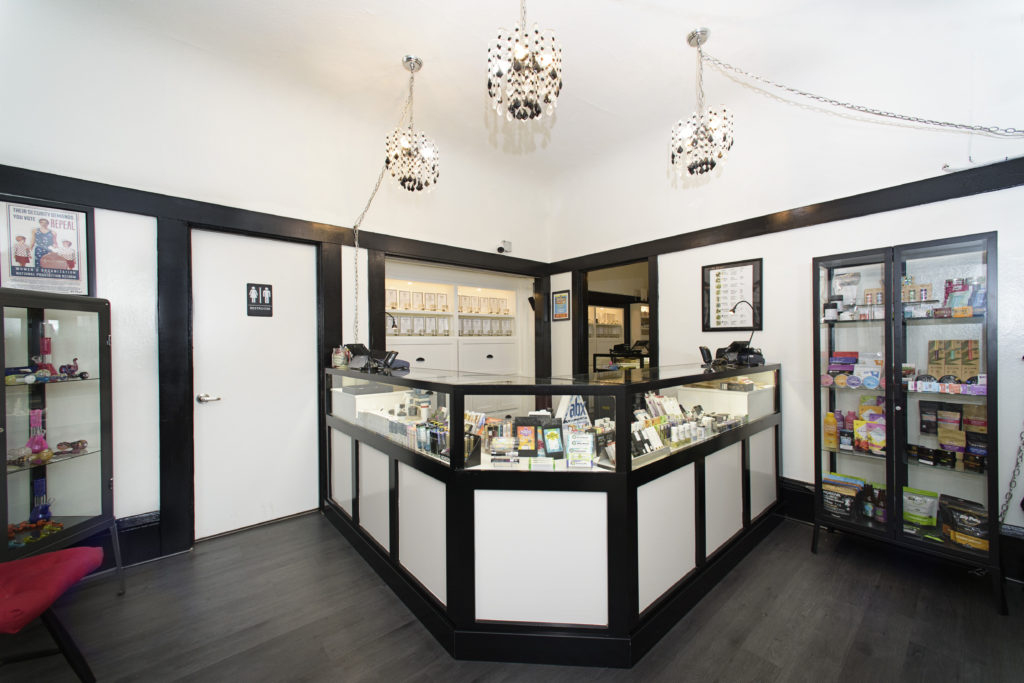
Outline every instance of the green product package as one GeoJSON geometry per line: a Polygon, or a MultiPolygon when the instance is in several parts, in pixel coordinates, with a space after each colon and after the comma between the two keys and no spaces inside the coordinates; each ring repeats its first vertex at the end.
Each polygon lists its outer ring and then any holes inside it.
{"type": "Polygon", "coordinates": [[[939,493],[908,487],[903,487],[903,529],[905,533],[917,536],[923,536],[934,530],[937,524],[938,501],[939,493]]]}

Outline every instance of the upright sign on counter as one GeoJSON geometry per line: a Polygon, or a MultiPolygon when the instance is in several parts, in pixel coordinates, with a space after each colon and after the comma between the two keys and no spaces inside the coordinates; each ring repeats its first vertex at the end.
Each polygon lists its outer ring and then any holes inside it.
{"type": "Polygon", "coordinates": [[[246,303],[248,316],[265,317],[272,317],[273,313],[273,298],[272,285],[268,284],[246,283],[246,303]]]}

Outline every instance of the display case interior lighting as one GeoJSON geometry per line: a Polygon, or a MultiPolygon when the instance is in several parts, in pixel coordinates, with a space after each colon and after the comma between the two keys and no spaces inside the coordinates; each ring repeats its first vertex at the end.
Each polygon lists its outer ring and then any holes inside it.
{"type": "Polygon", "coordinates": [[[527,25],[525,0],[520,0],[520,22],[511,30],[499,29],[497,38],[490,42],[487,52],[487,91],[493,108],[499,116],[504,115],[508,121],[536,119],[545,114],[552,115],[562,88],[562,49],[552,30],[542,29],[535,23],[531,28],[527,25]]]}
{"type": "Polygon", "coordinates": [[[708,28],[698,28],[687,35],[687,43],[697,49],[697,65],[696,88],[697,109],[687,119],[680,119],[672,130],[670,141],[670,161],[677,174],[701,175],[709,172],[725,159],[733,144],[733,116],[724,106],[708,109],[705,105],[703,86],[703,70],[704,54],[702,48],[709,36],[708,28]]]}

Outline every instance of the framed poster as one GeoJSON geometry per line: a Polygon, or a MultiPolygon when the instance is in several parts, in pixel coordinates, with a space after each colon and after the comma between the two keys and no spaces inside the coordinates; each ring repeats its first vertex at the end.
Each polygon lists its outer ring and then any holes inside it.
{"type": "Polygon", "coordinates": [[[93,248],[93,213],[91,209],[66,205],[42,203],[3,202],[0,196],[1,213],[0,222],[0,286],[21,289],[65,294],[90,295],[94,288],[94,279],[90,271],[93,248]]]}
{"type": "Polygon", "coordinates": [[[762,258],[750,260],[711,265],[702,267],[702,331],[754,331],[763,329],[762,306],[762,258]]]}
{"type": "Polygon", "coordinates": [[[552,321],[567,321],[571,319],[570,294],[570,290],[563,290],[552,293],[552,321]]]}

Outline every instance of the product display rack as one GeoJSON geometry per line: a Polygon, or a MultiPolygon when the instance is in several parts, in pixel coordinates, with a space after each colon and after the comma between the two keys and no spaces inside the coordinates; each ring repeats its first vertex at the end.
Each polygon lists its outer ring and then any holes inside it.
{"type": "Polygon", "coordinates": [[[4,332],[2,356],[6,371],[3,398],[3,447],[7,457],[2,488],[5,494],[2,516],[8,530],[8,541],[0,560],[9,560],[71,545],[109,529],[117,566],[121,568],[120,552],[113,510],[110,326],[110,302],[101,299],[31,292],[13,289],[0,289],[0,311],[4,332]]]}
{"type": "MultiPolygon", "coordinates": [[[[449,652],[458,658],[630,667],[713,585],[778,522],[780,445],[779,366],[725,367],[712,372],[694,365],[544,379],[459,373],[368,374],[348,369],[327,369],[328,450],[322,505],[326,517],[344,534],[449,652]],[[518,466],[496,450],[494,437],[476,439],[467,419],[454,419],[484,397],[506,395],[529,399],[530,409],[546,406],[569,421],[574,406],[585,405],[605,436],[591,466],[571,467],[568,446],[564,459],[525,456],[519,439],[518,466]],[[676,400],[688,415],[701,415],[707,429],[671,427],[676,400]],[[645,438],[629,438],[642,429],[645,438]]],[[[541,419],[522,411],[515,419],[541,419]]]]}
{"type": "Polygon", "coordinates": [[[820,527],[866,535],[907,549],[986,570],[990,574],[998,610],[1007,611],[999,556],[997,398],[996,234],[987,233],[814,259],[814,298],[815,488],[815,525],[811,551],[816,551],[820,527]],[[878,383],[869,378],[877,363],[878,383]],[[854,433],[850,441],[849,418],[853,418],[854,433]]]}

